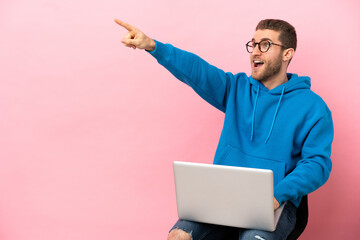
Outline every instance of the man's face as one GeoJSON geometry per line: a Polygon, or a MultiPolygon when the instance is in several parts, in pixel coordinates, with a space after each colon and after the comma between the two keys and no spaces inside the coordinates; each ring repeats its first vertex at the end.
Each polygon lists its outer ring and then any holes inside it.
{"type": "MultiPolygon", "coordinates": [[[[270,47],[268,51],[264,53],[259,50],[259,44],[253,50],[253,51],[250,55],[252,74],[253,79],[261,81],[265,81],[279,73],[282,65],[282,47],[274,45],[270,45],[270,47]]],[[[280,32],[275,31],[266,29],[264,30],[257,30],[254,35],[252,41],[257,43],[263,40],[268,40],[272,43],[278,44],[282,45],[279,39],[280,32]]]]}

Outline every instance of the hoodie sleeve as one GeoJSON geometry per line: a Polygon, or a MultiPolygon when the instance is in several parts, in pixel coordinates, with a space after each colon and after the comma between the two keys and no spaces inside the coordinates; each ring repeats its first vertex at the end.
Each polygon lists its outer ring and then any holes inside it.
{"type": "Polygon", "coordinates": [[[331,150],[331,144],[333,139],[334,131],[330,109],[327,109],[327,113],[318,120],[313,126],[306,137],[303,144],[302,151],[302,159],[297,164],[294,170],[283,179],[275,188],[275,197],[280,204],[285,202],[287,200],[292,200],[295,202],[299,202],[302,196],[306,195],[314,191],[321,186],[328,180],[332,167],[332,163],[330,158],[331,150]]]}
{"type": "Polygon", "coordinates": [[[227,73],[211,65],[193,53],[181,50],[169,44],[164,44],[155,40],[156,44],[156,48],[150,54],[157,59],[158,63],[162,65],[181,81],[193,88],[196,93],[209,103],[221,111],[225,112],[228,97],[231,85],[231,79],[233,79],[233,75],[231,73],[227,73]]]}

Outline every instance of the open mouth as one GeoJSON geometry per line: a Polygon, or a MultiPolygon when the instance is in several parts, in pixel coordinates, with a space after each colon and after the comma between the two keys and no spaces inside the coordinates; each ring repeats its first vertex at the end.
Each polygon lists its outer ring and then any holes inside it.
{"type": "Polygon", "coordinates": [[[253,63],[253,69],[256,70],[260,68],[262,65],[263,67],[264,62],[258,60],[254,60],[253,63]]]}

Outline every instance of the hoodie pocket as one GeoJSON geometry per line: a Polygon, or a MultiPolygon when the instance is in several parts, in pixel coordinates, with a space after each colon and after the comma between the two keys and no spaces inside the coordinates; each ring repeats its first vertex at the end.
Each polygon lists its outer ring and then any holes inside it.
{"type": "Polygon", "coordinates": [[[274,187],[285,177],[285,162],[279,161],[272,159],[260,157],[249,155],[243,152],[239,149],[229,144],[227,145],[223,154],[219,161],[214,164],[233,166],[253,168],[264,169],[268,169],[273,171],[274,181],[274,187]]]}

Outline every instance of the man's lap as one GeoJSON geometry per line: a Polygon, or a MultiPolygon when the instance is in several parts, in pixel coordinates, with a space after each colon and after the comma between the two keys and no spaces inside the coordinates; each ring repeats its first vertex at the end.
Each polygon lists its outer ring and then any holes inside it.
{"type": "Polygon", "coordinates": [[[291,232],[294,229],[296,221],[296,207],[291,203],[287,203],[280,218],[277,228],[274,232],[263,231],[259,230],[246,229],[242,229],[231,227],[202,223],[183,220],[179,219],[178,221],[171,230],[176,229],[180,229],[190,234],[193,240],[211,240],[232,239],[236,240],[253,239],[260,239],[258,240],[267,239],[277,239],[275,240],[285,239],[291,232]]]}

